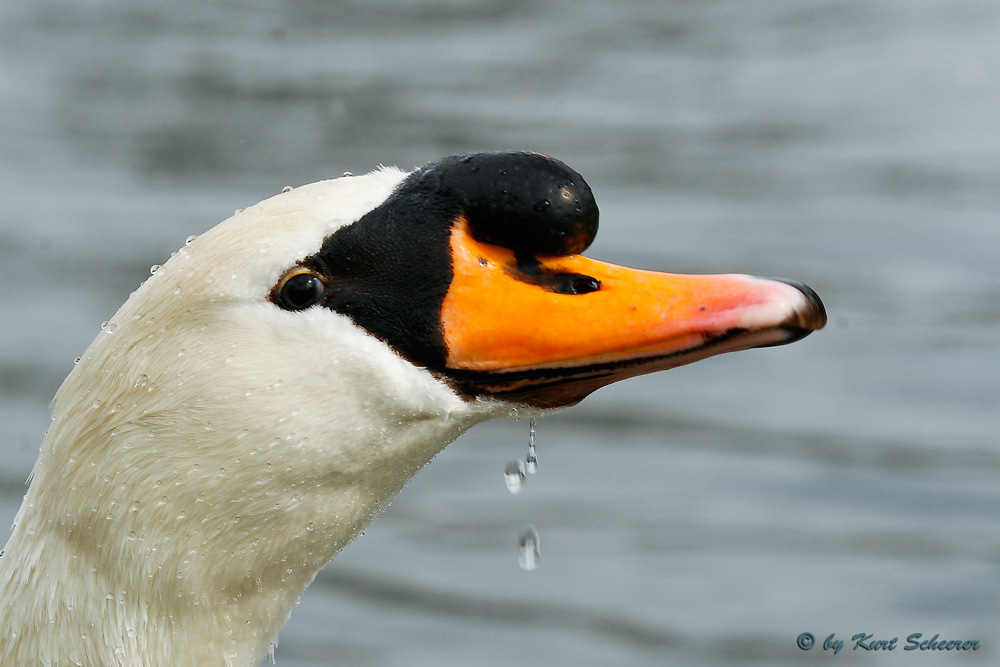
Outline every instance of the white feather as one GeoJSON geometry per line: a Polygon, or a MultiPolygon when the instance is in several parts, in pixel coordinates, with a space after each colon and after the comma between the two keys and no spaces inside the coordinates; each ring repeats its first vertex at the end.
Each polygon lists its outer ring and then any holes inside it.
{"type": "Polygon", "coordinates": [[[508,411],[500,402],[464,400],[425,371],[410,364],[342,316],[323,308],[288,313],[265,300],[282,272],[318,250],[324,237],[383,202],[406,174],[393,168],[366,175],[316,183],[273,197],[230,218],[180,250],[131,296],[89,348],[56,394],[52,422],[0,567],[0,665],[6,667],[121,666],[251,667],[263,660],[295,601],[322,566],[374,518],[420,467],[469,426],[508,411]]]}

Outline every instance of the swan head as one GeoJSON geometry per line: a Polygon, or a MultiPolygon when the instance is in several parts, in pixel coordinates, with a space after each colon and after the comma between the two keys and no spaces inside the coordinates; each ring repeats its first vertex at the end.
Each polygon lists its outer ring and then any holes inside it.
{"type": "Polygon", "coordinates": [[[722,352],[791,342],[825,325],[825,311],[814,291],[794,283],[741,276],[684,276],[633,270],[582,257],[598,230],[598,208],[584,178],[561,162],[533,153],[486,153],[446,158],[410,174],[391,168],[295,188],[242,211],[185,245],[138,288],[87,350],[55,397],[52,424],[0,570],[0,629],[22,637],[2,658],[113,664],[253,665],[263,656],[296,599],[322,565],[356,535],[431,457],[468,427],[518,408],[525,414],[573,405],[601,386],[628,377],[685,364],[722,352]]]}

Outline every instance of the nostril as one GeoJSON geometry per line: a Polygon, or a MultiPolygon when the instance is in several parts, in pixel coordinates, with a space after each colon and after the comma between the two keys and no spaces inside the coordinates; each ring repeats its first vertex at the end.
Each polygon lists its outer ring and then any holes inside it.
{"type": "Polygon", "coordinates": [[[586,294],[600,290],[600,281],[590,276],[579,274],[566,273],[568,274],[555,274],[550,276],[551,285],[552,291],[562,294],[575,295],[586,294]]]}
{"type": "Polygon", "coordinates": [[[583,276],[573,280],[573,285],[576,294],[584,294],[600,290],[600,283],[597,279],[587,276],[583,276]]]}

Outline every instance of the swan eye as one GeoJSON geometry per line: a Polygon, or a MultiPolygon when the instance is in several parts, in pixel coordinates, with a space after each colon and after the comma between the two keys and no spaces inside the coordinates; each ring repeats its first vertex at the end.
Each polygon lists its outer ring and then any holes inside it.
{"type": "Polygon", "coordinates": [[[282,307],[289,310],[302,310],[310,307],[319,302],[326,290],[326,284],[317,276],[306,271],[289,276],[279,288],[279,302],[282,307]]]}

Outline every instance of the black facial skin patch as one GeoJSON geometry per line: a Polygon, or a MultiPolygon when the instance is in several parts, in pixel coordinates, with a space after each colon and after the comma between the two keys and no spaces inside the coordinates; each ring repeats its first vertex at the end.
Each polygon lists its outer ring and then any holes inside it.
{"type": "MultiPolygon", "coordinates": [[[[598,230],[598,209],[591,191],[582,176],[559,161],[535,153],[507,152],[452,156],[430,164],[409,175],[383,204],[327,238],[319,251],[300,264],[321,278],[327,287],[318,304],[350,317],[356,324],[389,345],[414,364],[444,373],[447,353],[441,322],[441,309],[453,276],[450,237],[457,220],[464,218],[474,239],[515,251],[517,260],[508,270],[516,279],[567,295],[599,290],[599,282],[587,276],[546,272],[536,257],[576,254],[590,246],[598,230]]],[[[281,307],[288,307],[274,291],[271,300],[281,307]]]]}

